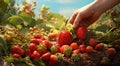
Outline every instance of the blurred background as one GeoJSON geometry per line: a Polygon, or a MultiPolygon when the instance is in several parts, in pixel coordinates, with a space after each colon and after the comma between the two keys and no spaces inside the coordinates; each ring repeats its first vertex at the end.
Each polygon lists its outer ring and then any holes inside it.
{"type": "MultiPolygon", "coordinates": [[[[70,17],[73,12],[78,9],[92,2],[93,1],[95,0],[26,0],[26,2],[31,3],[34,1],[38,2],[37,3],[36,8],[35,12],[36,10],[36,13],[40,13],[38,12],[41,6],[44,5],[51,7],[50,8],[49,12],[50,11],[53,12],[58,13],[67,17],[70,17]]],[[[22,1],[25,1],[23,0],[16,0],[17,5],[18,4],[22,4],[22,1]]]]}

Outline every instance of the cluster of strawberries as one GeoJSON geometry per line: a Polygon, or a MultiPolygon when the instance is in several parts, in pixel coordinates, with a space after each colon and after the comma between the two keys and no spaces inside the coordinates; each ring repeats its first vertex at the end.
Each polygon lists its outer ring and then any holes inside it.
{"type": "Polygon", "coordinates": [[[31,58],[32,59],[41,60],[47,62],[48,62],[49,66],[50,66],[58,62],[58,57],[54,54],[59,51],[55,50],[57,49],[57,46],[52,44],[49,40],[45,39],[45,37],[44,36],[40,34],[36,34],[34,37],[34,38],[31,39],[29,44],[27,44],[28,49],[27,47],[27,49],[22,49],[21,46],[17,45],[13,45],[11,48],[11,50],[13,58],[17,58],[16,59],[22,58],[27,56],[31,58]]]}
{"type": "MultiPolygon", "coordinates": [[[[41,60],[44,62],[47,62],[48,65],[46,66],[52,66],[57,63],[58,63],[60,58],[59,58],[60,56],[58,57],[57,53],[60,53],[61,56],[62,57],[67,57],[75,60],[79,60],[80,56],[80,53],[91,53],[94,51],[92,50],[102,51],[104,49],[104,45],[101,43],[97,44],[96,40],[94,38],[90,38],[88,42],[88,45],[85,45],[84,42],[81,44],[79,46],[77,42],[71,42],[73,39],[73,37],[71,33],[65,30],[64,30],[62,31],[61,31],[58,37],[55,35],[57,34],[52,34],[48,37],[50,37],[50,39],[52,38],[56,39],[55,38],[58,38],[57,42],[59,43],[55,44],[52,44],[50,41],[50,40],[46,39],[43,35],[39,34],[37,34],[31,39],[29,44],[27,44],[28,48],[27,49],[23,49],[18,45],[13,45],[11,49],[12,54],[13,58],[17,58],[17,59],[28,56],[29,57],[32,59],[36,59],[41,60]]],[[[76,34],[80,41],[81,39],[82,41],[85,40],[85,39],[87,35],[88,31],[86,27],[80,27],[76,30],[76,34]]],[[[107,50],[109,55],[111,56],[115,55],[116,52],[114,48],[108,48],[107,50]]]]}
{"type": "Polygon", "coordinates": [[[88,30],[87,27],[81,26],[83,27],[79,27],[75,32],[79,40],[82,41],[80,45],[76,42],[72,42],[71,44],[71,42],[73,39],[73,37],[71,33],[67,31],[65,31],[65,30],[60,33],[58,40],[58,44],[61,45],[61,49],[60,47],[61,53],[66,54],[64,53],[69,53],[70,56],[70,53],[72,57],[72,55],[76,55],[77,52],[77,54],[82,53],[86,53],[84,52],[89,53],[91,53],[95,51],[93,50],[98,51],[102,51],[107,49],[107,52],[109,56],[111,56],[115,55],[116,51],[115,48],[109,47],[105,48],[105,46],[106,44],[101,43],[97,43],[95,39],[93,38],[88,39],[87,45],[86,43],[85,45],[85,41],[88,34],[88,30]],[[68,50],[69,48],[69,52],[65,52],[68,50]],[[71,54],[70,52],[71,50],[71,54]]]}

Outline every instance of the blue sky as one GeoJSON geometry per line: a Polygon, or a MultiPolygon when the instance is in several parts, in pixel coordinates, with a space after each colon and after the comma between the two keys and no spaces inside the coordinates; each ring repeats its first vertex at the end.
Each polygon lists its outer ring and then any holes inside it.
{"type": "MultiPolygon", "coordinates": [[[[48,11],[58,13],[63,15],[67,17],[70,17],[71,15],[75,10],[80,8],[94,1],[95,0],[35,0],[37,1],[36,14],[38,12],[40,8],[43,4],[50,7],[50,10],[48,11]]],[[[21,3],[23,1],[21,0],[16,0],[17,3],[21,3]]],[[[34,0],[25,0],[28,2],[32,2],[34,0]]]]}

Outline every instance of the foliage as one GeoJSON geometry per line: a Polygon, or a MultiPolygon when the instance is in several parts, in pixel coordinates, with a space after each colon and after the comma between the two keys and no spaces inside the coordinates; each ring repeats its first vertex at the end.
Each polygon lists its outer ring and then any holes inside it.
{"type": "Polygon", "coordinates": [[[119,11],[120,7],[120,4],[118,4],[118,5],[109,10],[103,14],[102,15],[99,19],[99,20],[94,23],[94,24],[89,27],[91,31],[92,29],[93,33],[94,31],[98,40],[99,38],[99,41],[107,43],[111,43],[111,42],[116,40],[120,38],[120,18],[119,20],[120,16],[120,9],[119,11]]]}

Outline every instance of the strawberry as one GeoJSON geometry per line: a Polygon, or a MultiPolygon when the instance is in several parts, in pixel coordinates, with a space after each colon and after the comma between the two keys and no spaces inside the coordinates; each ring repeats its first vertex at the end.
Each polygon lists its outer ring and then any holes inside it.
{"type": "Polygon", "coordinates": [[[34,38],[30,40],[30,43],[33,43],[39,45],[39,40],[35,38],[34,38]]]}
{"type": "Polygon", "coordinates": [[[43,44],[48,48],[46,49],[50,49],[52,45],[52,42],[51,44],[49,40],[44,40],[40,43],[43,44]]]}
{"type": "Polygon", "coordinates": [[[57,34],[55,33],[50,33],[48,37],[49,37],[49,40],[56,40],[57,36],[57,34]]]}
{"type": "Polygon", "coordinates": [[[72,51],[72,54],[76,53],[80,53],[80,49],[76,49],[72,51]]]}
{"type": "Polygon", "coordinates": [[[21,55],[19,54],[14,53],[13,55],[12,53],[12,57],[17,59],[21,58],[21,55]]]}
{"type": "Polygon", "coordinates": [[[41,34],[37,34],[33,37],[36,39],[46,40],[44,36],[41,34]]]}
{"type": "Polygon", "coordinates": [[[41,39],[43,36],[41,34],[37,34],[33,37],[37,39],[41,39]]]}
{"type": "Polygon", "coordinates": [[[71,43],[70,46],[72,49],[73,50],[78,49],[78,44],[76,43],[71,43]]]}
{"type": "Polygon", "coordinates": [[[82,26],[78,28],[77,28],[76,33],[77,37],[81,40],[84,40],[86,38],[88,31],[87,32],[87,27],[83,26],[82,26]]]}
{"type": "Polygon", "coordinates": [[[109,56],[113,56],[117,53],[116,52],[115,48],[108,48],[107,51],[109,56]]]}
{"type": "Polygon", "coordinates": [[[84,45],[79,45],[80,52],[86,52],[86,46],[84,45]]]}
{"type": "Polygon", "coordinates": [[[73,39],[73,37],[70,32],[63,30],[65,31],[61,31],[58,38],[58,44],[61,45],[66,45],[70,44],[70,43],[73,39]]]}
{"type": "Polygon", "coordinates": [[[25,51],[19,46],[17,45],[13,45],[15,46],[12,46],[11,50],[14,55],[14,53],[18,54],[23,55],[25,51]]]}
{"type": "Polygon", "coordinates": [[[30,43],[28,47],[29,47],[30,51],[33,52],[35,50],[37,50],[37,45],[33,43],[30,43]]]}
{"type": "Polygon", "coordinates": [[[48,53],[44,53],[41,57],[42,60],[45,61],[49,61],[51,54],[50,52],[46,52],[48,53]]]}
{"type": "Polygon", "coordinates": [[[95,49],[99,51],[103,50],[104,46],[101,42],[99,45],[98,43],[95,47],[95,49]]]}
{"type": "Polygon", "coordinates": [[[72,48],[68,45],[62,45],[60,48],[61,53],[62,53],[66,56],[70,56],[72,51],[72,48]]]}
{"type": "Polygon", "coordinates": [[[31,53],[30,49],[28,49],[25,51],[25,55],[31,57],[32,51],[31,53]]]}
{"type": "Polygon", "coordinates": [[[91,46],[87,46],[86,49],[87,54],[88,53],[92,53],[93,51],[93,47],[91,46]]]}
{"type": "Polygon", "coordinates": [[[47,48],[46,45],[42,44],[40,44],[36,47],[38,47],[38,51],[42,54],[46,53],[47,52],[47,48]]]}
{"type": "Polygon", "coordinates": [[[60,51],[60,46],[55,45],[51,45],[53,46],[50,48],[51,53],[55,54],[56,53],[60,51]]]}
{"type": "Polygon", "coordinates": [[[51,55],[50,57],[49,66],[52,66],[58,62],[58,57],[55,55],[51,55]]]}
{"type": "Polygon", "coordinates": [[[31,54],[32,59],[40,59],[40,53],[39,52],[35,50],[34,52],[33,50],[32,56],[31,54]]]}
{"type": "Polygon", "coordinates": [[[94,38],[90,38],[88,42],[90,46],[91,46],[95,47],[96,45],[97,44],[95,39],[94,38]]]}
{"type": "Polygon", "coordinates": [[[71,59],[75,60],[76,61],[80,60],[80,54],[76,53],[73,53],[71,57],[71,59]]]}

